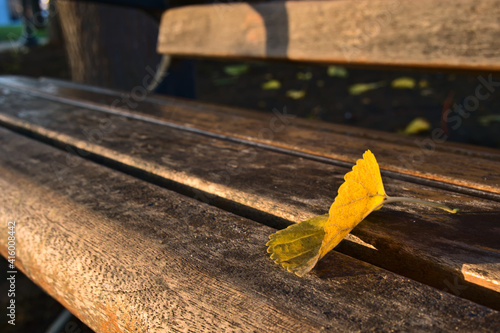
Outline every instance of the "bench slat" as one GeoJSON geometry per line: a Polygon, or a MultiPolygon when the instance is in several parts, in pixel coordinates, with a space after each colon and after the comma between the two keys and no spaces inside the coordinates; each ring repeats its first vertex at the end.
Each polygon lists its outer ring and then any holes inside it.
{"type": "Polygon", "coordinates": [[[158,53],[185,56],[232,57],[262,59],[273,59],[358,65],[415,68],[423,67],[429,68],[461,70],[465,69],[495,71],[500,71],[500,42],[498,38],[500,31],[500,0],[462,0],[451,3],[428,0],[417,1],[398,1],[390,0],[380,1],[362,0],[358,1],[291,1],[254,4],[241,3],[189,6],[167,10],[162,17],[158,42],[158,53]]]}
{"type": "MultiPolygon", "coordinates": [[[[327,211],[345,174],[350,168],[296,157],[246,145],[170,128],[161,124],[137,120],[11,92],[4,97],[5,106],[0,117],[3,123],[46,139],[55,140],[60,147],[69,151],[80,149],[85,157],[87,150],[95,154],[94,158],[120,162],[123,170],[133,169],[154,176],[153,180],[196,196],[201,199],[250,214],[248,208],[267,214],[259,217],[268,221],[281,218],[296,222],[327,211]]],[[[500,254],[497,241],[499,237],[496,227],[499,202],[438,189],[384,176],[388,193],[434,200],[462,209],[462,214],[452,215],[407,205],[393,205],[381,212],[376,212],[354,230],[354,235],[342,243],[338,250],[440,288],[445,288],[452,292],[499,309],[500,254]]],[[[176,101],[178,108],[183,103],[176,101]]]]}
{"type": "Polygon", "coordinates": [[[142,100],[124,100],[123,93],[61,81],[44,79],[39,81],[14,77],[1,77],[0,85],[22,89],[38,96],[89,108],[93,107],[103,111],[117,111],[128,112],[132,107],[134,115],[143,114],[155,119],[177,125],[223,135],[238,140],[243,140],[287,150],[291,154],[307,154],[309,158],[315,158],[345,165],[352,165],[359,157],[359,149],[370,148],[378,151],[377,155],[382,162],[381,170],[410,181],[431,184],[432,186],[449,187],[456,191],[500,199],[500,173],[491,171],[500,170],[500,154],[499,150],[450,142],[439,142],[435,140],[409,138],[399,135],[377,131],[283,116],[287,111],[276,110],[280,115],[265,116],[261,114],[245,110],[211,105],[169,98],[149,97],[142,100]]]}
{"type": "Polygon", "coordinates": [[[16,221],[16,266],[96,331],[116,332],[131,331],[216,331],[225,330],[278,332],[360,330],[453,330],[458,329],[492,333],[500,324],[500,314],[495,311],[337,253],[332,253],[313,274],[301,279],[277,268],[267,256],[263,244],[273,229],[77,157],[62,178],[54,177],[53,164],[67,164],[68,153],[0,128],[0,186],[0,217],[3,226],[0,238],[0,252],[7,257],[7,221],[16,221]]]}

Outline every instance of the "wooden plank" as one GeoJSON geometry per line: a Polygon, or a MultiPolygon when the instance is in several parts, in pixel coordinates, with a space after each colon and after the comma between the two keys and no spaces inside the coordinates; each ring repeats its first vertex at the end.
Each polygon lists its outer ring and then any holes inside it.
{"type": "MultiPolygon", "coordinates": [[[[1,77],[0,85],[21,89],[38,96],[72,104],[95,108],[107,112],[121,111],[128,112],[133,109],[133,115],[144,114],[151,118],[190,129],[200,130],[222,135],[244,142],[250,142],[278,149],[286,149],[288,153],[323,160],[342,162],[346,165],[352,165],[359,157],[359,150],[371,148],[379,152],[379,157],[384,161],[381,166],[382,170],[411,181],[430,182],[434,187],[443,184],[455,186],[454,190],[469,193],[473,191],[476,195],[500,197],[500,175],[496,170],[500,169],[500,150],[443,141],[441,136],[433,136],[429,139],[409,138],[399,135],[377,131],[308,120],[287,116],[286,110],[274,110],[272,117],[250,111],[168,98],[153,97],[132,99],[125,94],[118,92],[53,80],[44,79],[39,82],[15,77],[1,77]]],[[[432,131],[441,131],[437,128],[432,131]]]]}
{"type": "Polygon", "coordinates": [[[0,152],[0,217],[2,228],[0,247],[2,255],[7,256],[7,221],[16,221],[16,266],[97,332],[225,331],[307,332],[355,330],[472,330],[480,332],[494,332],[500,324],[500,313],[337,253],[330,254],[315,273],[301,279],[276,267],[266,254],[264,243],[273,229],[77,157],[62,179],[54,178],[52,165],[67,163],[67,153],[0,128],[0,142],[3,148],[0,152]]]}
{"type": "MultiPolygon", "coordinates": [[[[271,223],[284,219],[295,222],[326,212],[334,197],[344,174],[351,168],[293,156],[231,141],[171,128],[163,124],[57,103],[27,95],[11,92],[5,96],[0,121],[4,124],[47,140],[66,150],[93,158],[133,173],[233,211],[271,223]]],[[[450,215],[410,205],[394,205],[374,214],[356,228],[352,236],[339,247],[340,251],[426,283],[495,308],[499,308],[500,254],[497,224],[499,202],[404,181],[391,177],[383,177],[389,194],[414,197],[439,201],[463,210],[460,215],[450,215]]],[[[56,176],[66,170],[63,164],[54,170],[56,176]]],[[[374,148],[374,153],[378,156],[379,150],[374,148]]],[[[378,158],[383,165],[385,159],[378,158]]]]}
{"type": "Polygon", "coordinates": [[[158,41],[158,52],[167,54],[183,56],[237,57],[335,63],[368,66],[380,66],[414,68],[424,67],[442,69],[500,71],[500,42],[497,38],[500,32],[500,0],[433,1],[361,0],[357,1],[291,1],[255,4],[239,3],[190,6],[168,10],[163,14],[158,41]]]}

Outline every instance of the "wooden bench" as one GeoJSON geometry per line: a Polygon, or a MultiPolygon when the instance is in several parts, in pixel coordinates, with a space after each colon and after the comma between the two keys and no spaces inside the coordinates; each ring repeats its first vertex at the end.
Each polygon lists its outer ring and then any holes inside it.
{"type": "MultiPolygon", "coordinates": [[[[0,252],[8,258],[7,222],[16,221],[16,266],[95,331],[103,331],[356,331],[424,330],[497,331],[500,326],[500,257],[498,220],[500,213],[500,151],[452,143],[437,137],[422,144],[398,135],[300,119],[280,110],[267,114],[153,95],[134,102],[133,108],[123,102],[121,92],[44,78],[0,77],[0,215],[2,226],[0,252]],[[378,157],[387,193],[439,201],[462,211],[454,216],[410,204],[394,204],[370,215],[303,279],[288,273],[270,260],[265,247],[269,235],[288,224],[327,212],[344,175],[367,148],[378,157]]],[[[424,58],[425,44],[390,58],[375,56],[376,51],[392,53],[381,41],[390,41],[391,31],[405,36],[403,28],[417,22],[397,16],[376,35],[359,59],[333,56],[333,49],[322,52],[318,45],[327,45],[329,19],[299,20],[295,15],[325,13],[325,19],[341,12],[354,21],[366,22],[366,17],[353,14],[376,15],[376,8],[387,8],[388,2],[324,2],[297,3],[243,4],[195,6],[165,11],[162,22],[158,51],[174,55],[184,55],[338,62],[367,65],[485,70],[499,70],[500,58],[483,51],[465,53],[450,63],[436,53],[424,58]],[[300,50],[300,41],[318,42],[300,50]],[[284,39],[283,21],[288,24],[288,37],[284,39]],[[301,30],[302,38],[293,38],[301,30]]],[[[425,5],[399,2],[399,15],[430,18],[422,27],[438,27],[445,13],[433,10],[434,16],[424,16],[425,5]]],[[[478,9],[461,28],[444,26],[459,34],[490,17],[478,9]]],[[[462,11],[473,2],[464,1],[453,7],[462,11]]],[[[421,34],[410,41],[431,41],[421,34]]],[[[493,33],[480,36],[487,41],[493,33]]],[[[497,1],[483,1],[478,7],[497,1]]],[[[488,81],[489,73],[479,73],[488,81]]]]}

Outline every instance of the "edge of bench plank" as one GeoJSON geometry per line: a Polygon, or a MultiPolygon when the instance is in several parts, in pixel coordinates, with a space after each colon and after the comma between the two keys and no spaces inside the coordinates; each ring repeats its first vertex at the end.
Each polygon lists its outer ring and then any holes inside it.
{"type": "Polygon", "coordinates": [[[318,273],[299,278],[280,269],[268,258],[263,244],[272,229],[153,185],[141,181],[80,158],[61,182],[54,177],[50,163],[65,163],[68,154],[0,128],[0,140],[4,148],[0,153],[1,210],[2,230],[0,249],[5,257],[7,252],[7,221],[16,220],[16,264],[32,279],[96,331],[194,330],[203,331],[226,329],[281,331],[314,331],[351,329],[463,329],[493,332],[500,323],[500,313],[336,253],[323,263],[318,273]]]}

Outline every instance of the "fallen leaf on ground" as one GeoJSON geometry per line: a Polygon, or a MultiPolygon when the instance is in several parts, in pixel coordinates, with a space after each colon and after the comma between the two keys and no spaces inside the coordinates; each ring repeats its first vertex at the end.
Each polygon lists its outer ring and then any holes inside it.
{"type": "Polygon", "coordinates": [[[422,89],[428,88],[429,84],[429,82],[427,80],[423,79],[421,79],[418,83],[419,88],[422,89]]]}
{"type": "Polygon", "coordinates": [[[478,119],[479,122],[484,126],[489,126],[491,123],[496,122],[500,122],[500,115],[496,114],[491,114],[493,115],[480,116],[478,119]]]}
{"type": "Polygon", "coordinates": [[[265,90],[269,90],[278,89],[281,87],[281,83],[277,80],[271,80],[262,84],[262,89],[265,90]]]}
{"type": "Polygon", "coordinates": [[[416,117],[418,118],[413,119],[402,132],[403,134],[410,135],[428,131],[431,129],[431,124],[426,119],[421,117],[416,117]]]}
{"type": "Polygon", "coordinates": [[[401,78],[394,79],[391,84],[392,88],[397,89],[411,89],[415,88],[416,84],[416,80],[410,77],[399,77],[401,78]]]}
{"type": "Polygon", "coordinates": [[[229,75],[234,76],[238,76],[245,73],[249,70],[249,65],[245,64],[239,64],[237,65],[229,65],[224,67],[224,72],[229,75]]]}
{"type": "Polygon", "coordinates": [[[339,66],[335,66],[331,65],[332,66],[328,66],[327,71],[327,75],[331,77],[339,77],[343,78],[348,77],[348,73],[346,69],[343,67],[339,66]]]}
{"type": "Polygon", "coordinates": [[[306,91],[304,90],[289,90],[286,92],[286,96],[293,99],[301,99],[305,97],[306,93],[306,91]]]}
{"type": "Polygon", "coordinates": [[[306,80],[306,81],[311,79],[312,77],[312,73],[310,72],[298,72],[297,75],[297,79],[302,80],[306,80]]]}
{"type": "Polygon", "coordinates": [[[349,93],[352,95],[359,95],[365,92],[372,90],[377,89],[386,85],[385,81],[380,81],[382,82],[368,83],[363,83],[351,85],[349,88],[349,93]]]}
{"type": "Polygon", "coordinates": [[[451,213],[456,213],[458,209],[452,209],[434,202],[429,202],[417,199],[400,197],[390,197],[385,192],[378,164],[373,154],[368,150],[363,154],[363,159],[359,159],[353,169],[344,176],[345,181],[338,190],[338,194],[329,210],[329,214],[314,217],[279,231],[269,237],[267,253],[271,253],[271,259],[280,264],[289,271],[299,276],[303,276],[312,269],[321,258],[330,251],[358,224],[373,211],[381,208],[383,204],[402,201],[418,203],[445,210],[451,213]]]}

